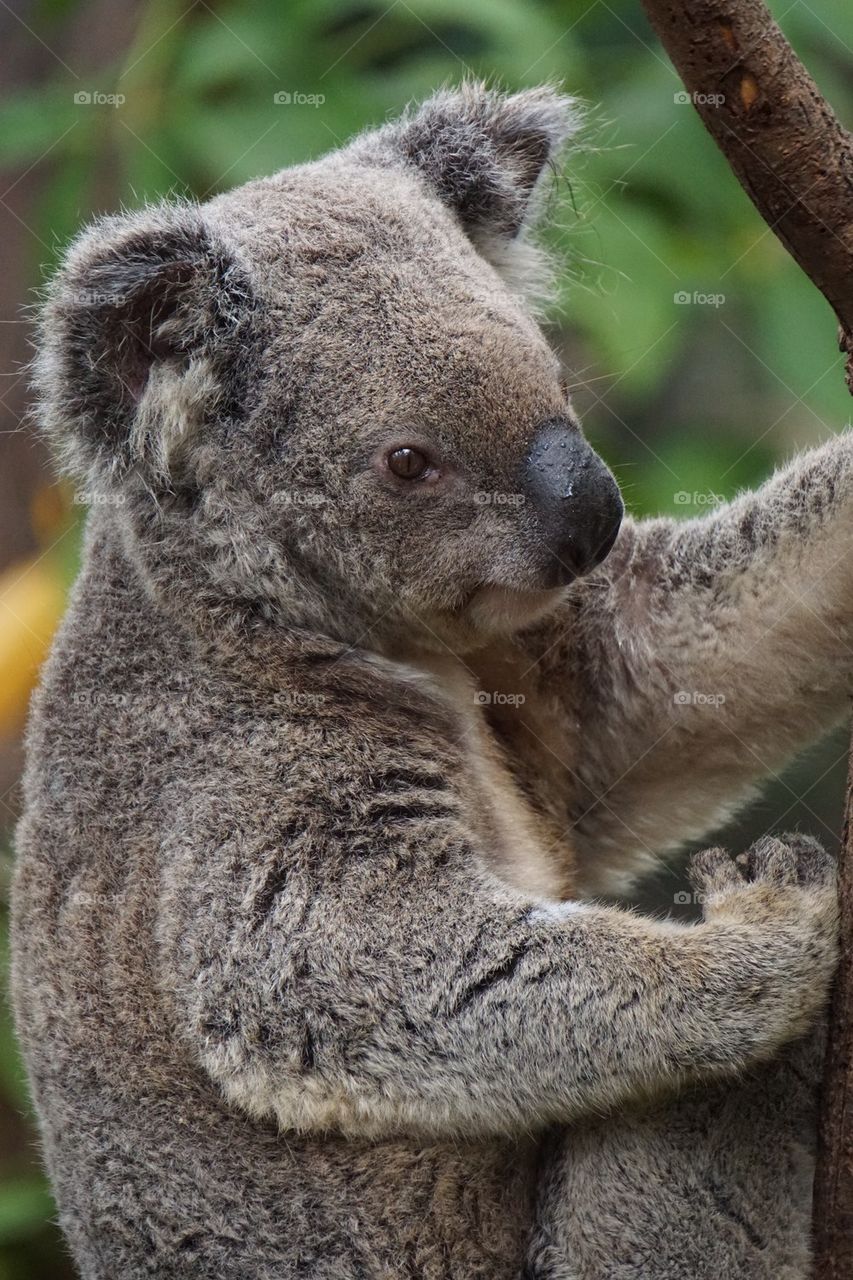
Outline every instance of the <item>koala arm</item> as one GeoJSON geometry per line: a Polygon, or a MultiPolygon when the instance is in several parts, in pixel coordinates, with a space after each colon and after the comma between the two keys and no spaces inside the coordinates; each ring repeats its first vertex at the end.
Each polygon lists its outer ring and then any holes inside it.
{"type": "Polygon", "coordinates": [[[804,888],[791,870],[788,884],[744,883],[726,855],[712,854],[703,874],[721,890],[719,916],[695,927],[650,920],[607,907],[533,903],[491,878],[461,827],[447,816],[376,821],[341,846],[315,812],[250,831],[230,819],[224,782],[206,820],[196,804],[189,837],[168,847],[160,911],[161,971],[179,1035],[231,1104],[295,1130],[330,1129],[367,1136],[400,1129],[436,1134],[518,1132],[608,1107],[636,1094],[670,1089],[684,1080],[737,1071],[804,1029],[822,1002],[835,959],[834,893],[826,864],[804,888]],[[215,844],[208,838],[216,825],[235,834],[215,844]]]}
{"type": "Polygon", "coordinates": [[[557,619],[533,633],[530,656],[545,688],[555,691],[572,723],[579,725],[582,747],[570,781],[570,821],[587,893],[610,888],[657,855],[703,835],[750,795],[752,787],[838,721],[846,711],[853,661],[853,433],[847,433],[795,459],[760,488],[703,517],[691,520],[627,521],[611,557],[593,577],[577,585],[557,619]]]}

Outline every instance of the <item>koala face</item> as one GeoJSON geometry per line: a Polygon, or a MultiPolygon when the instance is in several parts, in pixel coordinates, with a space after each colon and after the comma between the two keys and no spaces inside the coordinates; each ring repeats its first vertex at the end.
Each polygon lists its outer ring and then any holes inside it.
{"type": "Polygon", "coordinates": [[[545,89],[505,97],[468,85],[316,162],[250,184],[199,207],[168,206],[101,223],[75,246],[45,308],[38,371],[45,423],[71,468],[91,487],[121,486],[125,501],[113,510],[156,587],[177,583],[220,614],[226,605],[257,622],[317,628],[352,643],[383,648],[410,637],[427,646],[470,648],[531,621],[577,576],[598,565],[614,542],[623,510],[614,479],[583,439],[563,389],[558,364],[539,330],[523,291],[542,266],[522,237],[541,169],[570,128],[571,106],[545,89]]]}

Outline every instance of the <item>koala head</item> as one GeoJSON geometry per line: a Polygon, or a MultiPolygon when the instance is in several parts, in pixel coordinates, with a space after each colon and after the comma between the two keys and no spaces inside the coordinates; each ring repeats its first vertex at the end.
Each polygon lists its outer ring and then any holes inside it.
{"type": "Polygon", "coordinates": [[[617,485],[584,439],[567,401],[557,360],[539,330],[529,294],[541,284],[542,258],[526,238],[542,174],[574,126],[574,106],[548,88],[504,96],[474,84],[435,95],[419,109],[321,159],[260,179],[202,205],[172,204],[100,220],[76,241],[44,304],[36,372],[42,421],[68,471],[98,498],[99,519],[114,520],[151,589],[185,609],[242,625],[309,629],[379,650],[403,640],[464,650],[521,627],[554,604],[568,582],[598,565],[614,542],[623,510],[617,485]]]}

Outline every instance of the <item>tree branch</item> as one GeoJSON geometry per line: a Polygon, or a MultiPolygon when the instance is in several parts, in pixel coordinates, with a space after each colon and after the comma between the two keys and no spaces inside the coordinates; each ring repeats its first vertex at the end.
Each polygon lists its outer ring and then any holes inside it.
{"type": "Polygon", "coordinates": [[[842,859],[840,893],[841,919],[841,961],[836,979],[830,1014],[830,1038],[827,1052],[819,1142],[819,1155],[814,1190],[815,1280],[849,1280],[853,1273],[853,746],[852,742],[848,778],[845,821],[842,839],[842,859]]]}
{"type": "Polygon", "coordinates": [[[835,310],[841,327],[840,346],[847,354],[847,383],[853,393],[853,137],[843,128],[761,0],[644,0],[644,7],[704,123],[763,218],[835,310]]]}
{"type": "MultiPolygon", "coordinates": [[[[840,124],[761,0],[642,0],[647,13],[706,126],[763,218],[832,306],[840,324],[840,349],[846,353],[847,385],[853,394],[853,138],[840,124]]],[[[842,958],[833,993],[815,1188],[815,1276],[820,1280],[850,1280],[853,1275],[853,743],[840,862],[840,895],[842,918],[842,958]]]]}

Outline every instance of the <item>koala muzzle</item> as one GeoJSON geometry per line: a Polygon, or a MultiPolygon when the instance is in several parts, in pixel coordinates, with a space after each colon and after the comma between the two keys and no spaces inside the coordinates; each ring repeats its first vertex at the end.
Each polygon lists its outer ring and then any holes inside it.
{"type": "Polygon", "coordinates": [[[582,436],[578,428],[566,420],[554,420],[539,430],[524,465],[525,489],[535,502],[544,542],[550,554],[546,571],[549,586],[563,585],[599,566],[615,543],[625,508],[616,482],[610,471],[582,436]]]}

